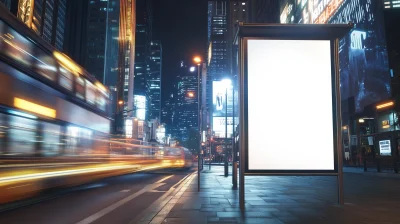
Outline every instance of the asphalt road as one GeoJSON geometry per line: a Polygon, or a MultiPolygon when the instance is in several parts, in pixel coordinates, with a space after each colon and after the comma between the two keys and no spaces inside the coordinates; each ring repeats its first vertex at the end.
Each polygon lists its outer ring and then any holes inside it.
{"type": "Polygon", "coordinates": [[[181,180],[191,173],[191,171],[170,171],[168,172],[136,173],[104,179],[88,184],[64,190],[60,190],[47,196],[46,195],[29,200],[30,204],[5,211],[0,212],[0,223],[9,224],[20,224],[24,223],[37,224],[87,224],[91,223],[98,224],[102,224],[119,223],[126,224],[135,220],[139,220],[144,215],[144,211],[154,202],[165,194],[170,188],[179,186],[181,180]]]}

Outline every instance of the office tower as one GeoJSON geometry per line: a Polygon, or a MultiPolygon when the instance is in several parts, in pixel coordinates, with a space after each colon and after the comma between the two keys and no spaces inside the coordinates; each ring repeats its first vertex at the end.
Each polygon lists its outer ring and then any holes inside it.
{"type": "Polygon", "coordinates": [[[175,107],[177,115],[176,118],[175,125],[177,125],[177,131],[176,136],[183,141],[188,140],[189,132],[192,128],[198,130],[198,114],[199,112],[197,95],[198,93],[197,73],[190,73],[187,67],[185,66],[181,68],[182,75],[178,77],[177,87],[178,93],[175,107]]]}
{"type": "Polygon", "coordinates": [[[162,65],[162,47],[160,41],[152,41],[150,48],[150,58],[149,62],[150,66],[150,70],[148,78],[148,82],[150,103],[149,113],[150,119],[156,119],[161,120],[161,87],[162,65]]]}
{"type": "Polygon", "coordinates": [[[231,59],[231,51],[232,47],[231,38],[232,40],[229,30],[229,1],[208,1],[208,57],[207,76],[206,81],[207,91],[206,98],[207,104],[205,110],[209,110],[212,115],[212,97],[213,93],[212,87],[213,81],[231,77],[231,69],[230,65],[231,59]]]}
{"type": "Polygon", "coordinates": [[[145,96],[146,100],[146,110],[145,119],[147,120],[149,116],[150,101],[150,89],[148,85],[148,79],[150,71],[150,62],[149,64],[150,56],[150,45],[152,37],[152,13],[151,0],[136,0],[136,27],[135,56],[134,88],[134,95],[145,96]]]}
{"type": "Polygon", "coordinates": [[[99,80],[104,84],[105,78],[104,70],[105,62],[105,52],[107,25],[107,16],[109,1],[93,0],[89,0],[88,12],[87,47],[87,52],[85,68],[99,80]]]}
{"type": "Polygon", "coordinates": [[[64,43],[64,36],[66,13],[66,6],[67,0],[19,0],[9,1],[5,0],[7,1],[2,1],[10,10],[19,19],[23,22],[37,34],[43,38],[46,42],[54,46],[58,51],[63,51],[64,43]]]}
{"type": "Polygon", "coordinates": [[[86,65],[86,54],[87,44],[88,22],[88,12],[89,0],[71,0],[67,1],[65,34],[64,53],[68,55],[72,59],[83,67],[86,65]]]}
{"type": "Polygon", "coordinates": [[[118,66],[117,103],[117,108],[116,125],[117,133],[121,133],[123,129],[123,115],[132,116],[134,99],[133,96],[134,77],[135,65],[135,45],[136,23],[136,0],[120,0],[119,27],[118,66]],[[127,112],[122,113],[123,109],[127,112]]]}
{"type": "Polygon", "coordinates": [[[392,9],[400,8],[400,1],[398,0],[383,0],[384,4],[384,8],[385,10],[392,9]]]}
{"type": "Polygon", "coordinates": [[[249,22],[254,23],[279,23],[280,7],[280,2],[285,2],[281,0],[248,0],[249,8],[249,22]]]}
{"type": "Polygon", "coordinates": [[[384,19],[386,36],[388,51],[389,63],[391,82],[392,97],[399,100],[400,94],[400,35],[400,31],[398,28],[398,24],[400,20],[400,1],[392,1],[384,0],[384,19]]]}
{"type": "Polygon", "coordinates": [[[339,42],[339,50],[341,83],[341,97],[343,101],[354,97],[356,112],[362,112],[366,107],[382,100],[386,100],[390,95],[390,81],[387,48],[385,37],[383,15],[383,1],[336,0],[328,1],[319,0],[311,1],[301,1],[287,0],[282,2],[280,20],[282,23],[341,24],[345,24],[351,22],[355,24],[355,28],[339,42]]]}

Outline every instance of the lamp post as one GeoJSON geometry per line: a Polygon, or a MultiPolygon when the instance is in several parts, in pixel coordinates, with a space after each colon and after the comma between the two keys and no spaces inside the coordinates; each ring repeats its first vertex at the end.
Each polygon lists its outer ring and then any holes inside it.
{"type": "Polygon", "coordinates": [[[200,65],[202,61],[202,59],[198,56],[197,56],[193,58],[193,61],[197,64],[198,72],[198,80],[197,78],[198,84],[197,92],[198,104],[198,122],[199,140],[198,159],[198,191],[200,191],[200,174],[202,162],[201,149],[202,148],[201,143],[201,118],[200,99],[200,65]]]}
{"type": "Polygon", "coordinates": [[[225,149],[224,170],[224,176],[227,177],[228,175],[228,148],[227,150],[228,142],[228,132],[227,134],[228,128],[228,89],[231,85],[231,80],[229,79],[226,79],[222,80],[224,84],[226,89],[225,98],[225,142],[224,140],[225,149]]]}

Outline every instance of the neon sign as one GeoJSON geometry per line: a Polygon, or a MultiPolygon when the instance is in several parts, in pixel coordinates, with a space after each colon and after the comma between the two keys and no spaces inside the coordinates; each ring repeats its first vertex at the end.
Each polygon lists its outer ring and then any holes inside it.
{"type": "Polygon", "coordinates": [[[321,0],[315,9],[314,7],[313,14],[313,23],[319,24],[323,23],[327,23],[327,22],[333,15],[337,10],[343,2],[345,0],[322,0],[322,2],[321,0]]]}

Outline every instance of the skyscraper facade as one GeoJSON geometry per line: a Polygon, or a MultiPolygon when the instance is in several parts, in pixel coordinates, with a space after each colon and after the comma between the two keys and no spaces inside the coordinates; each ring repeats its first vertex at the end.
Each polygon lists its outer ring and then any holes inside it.
{"type": "Polygon", "coordinates": [[[132,116],[134,99],[133,91],[135,66],[135,48],[136,26],[136,0],[121,0],[120,2],[119,24],[118,55],[118,83],[116,88],[117,90],[117,106],[116,127],[118,134],[124,129],[123,118],[125,114],[130,117],[132,116]],[[127,112],[121,113],[124,109],[127,112]]]}
{"type": "Polygon", "coordinates": [[[340,79],[342,100],[354,98],[356,112],[362,112],[367,106],[386,99],[390,96],[390,81],[387,48],[384,28],[383,13],[383,1],[367,0],[363,1],[357,0],[312,0],[304,1],[284,0],[280,6],[281,12],[280,19],[281,23],[301,23],[322,24],[326,23],[333,24],[345,24],[351,22],[355,24],[355,28],[339,42],[339,50],[341,81],[340,79]]]}
{"type": "Polygon", "coordinates": [[[145,115],[146,121],[149,117],[149,112],[148,108],[150,108],[150,89],[148,85],[149,84],[148,80],[150,72],[150,46],[152,38],[152,9],[151,0],[136,0],[136,36],[135,47],[134,86],[133,90],[135,95],[145,96],[146,100],[146,113],[145,115]]]}
{"type": "Polygon", "coordinates": [[[6,6],[15,15],[23,22],[37,34],[43,38],[46,42],[54,46],[58,51],[63,51],[64,43],[64,36],[66,13],[66,4],[67,0],[18,0],[10,1],[4,0],[2,1],[6,6]]]}
{"type": "Polygon", "coordinates": [[[177,104],[175,108],[177,113],[177,122],[175,122],[178,128],[177,132],[177,137],[183,141],[186,141],[188,138],[190,129],[198,129],[198,112],[199,114],[198,105],[198,101],[197,97],[198,91],[197,74],[193,73],[189,73],[188,71],[184,71],[182,76],[178,77],[177,89],[178,87],[177,100],[177,104]]]}
{"type": "Polygon", "coordinates": [[[162,59],[162,47],[160,41],[152,41],[150,48],[150,59],[149,57],[150,70],[148,78],[149,95],[150,101],[149,113],[150,119],[156,119],[161,120],[161,91],[162,59]]]}
{"type": "Polygon", "coordinates": [[[86,65],[86,56],[87,42],[88,20],[88,12],[89,0],[79,0],[81,1],[73,0],[67,1],[66,20],[65,37],[64,48],[64,52],[72,59],[83,67],[86,65]]]}
{"type": "Polygon", "coordinates": [[[400,1],[398,0],[384,0],[384,8],[387,9],[391,9],[400,8],[400,1]]]}
{"type": "Polygon", "coordinates": [[[229,1],[208,1],[208,60],[206,84],[207,89],[206,98],[206,103],[207,102],[205,110],[211,112],[208,114],[212,115],[212,107],[213,85],[213,81],[223,79],[231,76],[231,68],[230,66],[232,45],[230,41],[232,40],[229,30],[229,1]]]}
{"type": "Polygon", "coordinates": [[[261,0],[248,0],[249,8],[249,22],[254,23],[279,23],[280,9],[280,3],[285,1],[279,0],[267,0],[269,1],[261,0]]]}
{"type": "Polygon", "coordinates": [[[95,0],[89,0],[88,15],[87,40],[87,52],[85,68],[99,80],[104,84],[105,78],[104,70],[105,62],[105,50],[107,22],[108,7],[109,1],[95,0]]]}

